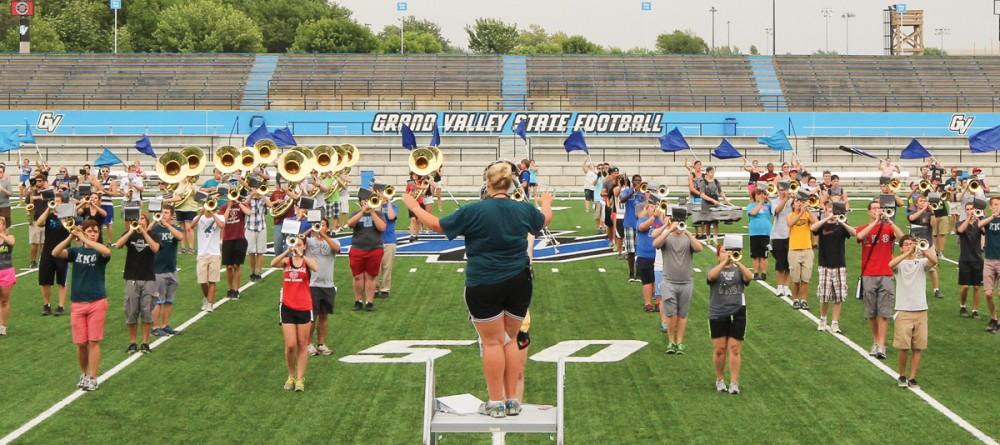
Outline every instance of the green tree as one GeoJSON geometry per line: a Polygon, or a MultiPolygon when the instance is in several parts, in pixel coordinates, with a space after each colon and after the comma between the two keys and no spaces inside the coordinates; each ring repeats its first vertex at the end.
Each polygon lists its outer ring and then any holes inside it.
{"type": "MultiPolygon", "coordinates": [[[[403,19],[404,39],[404,51],[408,53],[430,53],[454,51],[450,44],[449,40],[442,35],[440,26],[433,22],[416,18],[412,16],[408,16],[403,19]]],[[[379,51],[385,53],[399,53],[399,46],[400,30],[398,25],[391,24],[384,27],[377,37],[379,42],[379,51]]]]}
{"type": "Polygon", "coordinates": [[[491,19],[481,18],[476,20],[474,25],[464,27],[469,37],[469,48],[473,51],[478,53],[499,54],[505,54],[510,52],[518,43],[518,31],[515,24],[508,24],[496,19],[491,19]]]}
{"type": "Polygon", "coordinates": [[[560,45],[563,53],[570,54],[598,54],[603,52],[603,48],[601,46],[591,42],[583,36],[579,35],[575,35],[563,40],[560,45]]]}
{"type": "Polygon", "coordinates": [[[750,54],[753,55],[759,55],[759,51],[757,47],[755,45],[751,45],[749,49],[750,54]]]}
{"type": "Polygon", "coordinates": [[[257,24],[263,35],[263,43],[266,50],[271,53],[287,52],[295,40],[298,27],[304,23],[326,18],[350,18],[351,11],[333,3],[322,0],[221,0],[243,12],[257,24]]]}
{"type": "Polygon", "coordinates": [[[710,54],[717,55],[727,56],[730,55],[740,55],[741,53],[738,47],[723,46],[715,48],[710,54]]]}
{"type": "Polygon", "coordinates": [[[289,51],[296,52],[369,52],[373,50],[378,46],[375,37],[368,28],[348,18],[326,18],[300,25],[296,33],[296,37],[289,51]]]}
{"type": "Polygon", "coordinates": [[[263,51],[262,35],[256,24],[245,14],[228,5],[224,5],[212,0],[194,0],[189,2],[176,4],[166,9],[160,14],[158,27],[154,33],[158,50],[166,52],[252,52],[263,51]]]}
{"type": "Polygon", "coordinates": [[[113,17],[108,9],[107,4],[85,0],[77,0],[69,2],[52,20],[68,52],[112,52],[113,19],[108,21],[108,17],[113,17]]]}
{"type": "Polygon", "coordinates": [[[947,56],[947,52],[939,48],[925,47],[924,51],[922,55],[925,56],[938,57],[943,56],[947,56]]]}
{"type": "Polygon", "coordinates": [[[659,51],[663,53],[674,54],[703,54],[707,52],[708,48],[704,40],[696,35],[691,31],[684,31],[676,30],[670,34],[662,34],[657,37],[656,46],[659,51]]]}
{"type": "MultiPolygon", "coordinates": [[[[123,9],[120,13],[119,19],[128,25],[129,29],[134,31],[131,35],[131,44],[135,52],[150,52],[159,50],[159,45],[154,33],[157,28],[162,11],[182,1],[180,0],[125,0],[123,4],[123,9]]],[[[119,45],[121,50],[121,36],[119,36],[119,45]]]]}
{"type": "MultiPolygon", "coordinates": [[[[66,49],[54,25],[48,20],[41,17],[36,17],[32,19],[32,25],[30,30],[31,36],[31,52],[65,52],[66,49]]],[[[16,26],[7,30],[0,44],[0,51],[7,52],[17,52],[19,48],[20,35],[16,26]]]]}

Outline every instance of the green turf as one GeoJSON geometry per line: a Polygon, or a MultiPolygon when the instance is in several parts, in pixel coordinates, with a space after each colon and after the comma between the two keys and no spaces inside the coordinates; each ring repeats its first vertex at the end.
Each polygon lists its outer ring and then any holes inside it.
{"type": "MultiPolygon", "coordinates": [[[[725,440],[744,443],[864,443],[970,443],[976,440],[910,392],[896,388],[892,379],[828,334],[816,333],[814,325],[758,284],[748,287],[749,330],[745,350],[741,397],[714,393],[707,328],[707,286],[698,281],[687,336],[688,356],[666,356],[657,316],[642,312],[638,286],[626,283],[626,263],[611,257],[536,267],[532,333],[534,353],[565,339],[639,339],[651,344],[618,363],[571,363],[567,366],[566,431],[569,443],[718,443],[725,440]]],[[[391,339],[474,339],[474,334],[465,317],[460,264],[430,264],[420,257],[397,257],[392,298],[378,301],[375,313],[352,313],[346,256],[337,259],[336,281],[340,291],[330,328],[335,357],[310,358],[306,393],[294,394],[281,391],[285,373],[276,311],[279,282],[277,273],[250,288],[239,302],[228,303],[171,340],[23,436],[20,443],[179,443],[417,443],[420,439],[424,366],[411,364],[345,364],[336,359],[391,339]]],[[[35,274],[29,274],[15,287],[9,337],[0,338],[0,375],[5,376],[0,401],[0,433],[6,434],[71,393],[78,375],[67,318],[41,317],[35,274]]],[[[986,323],[957,318],[956,266],[943,263],[940,272],[946,299],[931,301],[930,345],[919,378],[928,393],[994,438],[1000,435],[989,392],[998,379],[991,374],[998,338],[982,332],[986,323]]],[[[485,394],[477,348],[451,347],[452,353],[437,362],[438,394],[485,394]]],[[[122,253],[116,251],[108,271],[109,311],[102,371],[123,360],[127,338],[121,309],[122,253]]],[[[554,404],[554,364],[528,361],[526,401],[554,404]]],[[[193,256],[181,256],[182,278],[173,325],[196,314],[201,300],[191,272],[193,256]]],[[[593,218],[582,213],[580,200],[556,203],[571,209],[557,211],[553,228],[593,234],[593,218]]],[[[864,348],[871,344],[859,301],[846,302],[841,324],[849,337],[864,348]]],[[[18,237],[17,265],[27,264],[26,226],[12,229],[18,237]]],[[[489,443],[486,435],[446,435],[445,443],[489,443]]],[[[508,436],[509,443],[550,443],[542,436],[508,436]]],[[[849,271],[855,275],[860,256],[856,244],[849,243],[849,271]]],[[[714,259],[708,252],[697,255],[695,266],[707,271],[714,259]]],[[[740,222],[723,228],[745,233],[740,222]]],[[[865,217],[856,211],[851,223],[860,223],[865,217]]],[[[890,349],[890,366],[895,367],[895,351],[890,349]]],[[[15,211],[15,222],[22,221],[23,212],[15,211]]]]}

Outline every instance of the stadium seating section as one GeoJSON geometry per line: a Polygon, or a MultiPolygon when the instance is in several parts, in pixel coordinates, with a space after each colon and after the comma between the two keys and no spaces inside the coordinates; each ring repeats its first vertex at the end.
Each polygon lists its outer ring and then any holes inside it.
{"type": "MultiPolygon", "coordinates": [[[[766,111],[747,56],[630,56],[540,55],[527,57],[527,97],[503,97],[503,64],[500,56],[455,54],[401,56],[368,54],[282,54],[268,88],[267,106],[272,109],[314,110],[511,110],[511,103],[528,110],[582,110],[693,111],[697,110],[766,111]]],[[[254,56],[247,54],[30,54],[4,54],[0,56],[0,109],[239,109],[254,56]]],[[[1000,57],[781,56],[774,63],[790,111],[831,110],[900,111],[994,111],[1000,101],[1000,57]]]]}

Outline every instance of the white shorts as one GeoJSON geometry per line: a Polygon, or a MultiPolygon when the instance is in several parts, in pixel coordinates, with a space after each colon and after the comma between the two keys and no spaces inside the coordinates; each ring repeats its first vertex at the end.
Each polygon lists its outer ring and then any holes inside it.
{"type": "Polygon", "coordinates": [[[247,241],[247,254],[264,254],[266,250],[267,238],[267,230],[256,231],[245,230],[245,237],[247,241]]]}
{"type": "Polygon", "coordinates": [[[346,190],[342,190],[340,194],[340,210],[341,214],[345,214],[350,215],[349,198],[349,194],[346,190]]]}

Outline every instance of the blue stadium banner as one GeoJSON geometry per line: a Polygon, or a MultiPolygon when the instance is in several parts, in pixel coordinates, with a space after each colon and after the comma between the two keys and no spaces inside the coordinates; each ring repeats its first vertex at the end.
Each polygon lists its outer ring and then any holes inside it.
{"type": "Polygon", "coordinates": [[[19,138],[20,142],[23,143],[35,144],[36,140],[32,132],[31,127],[27,120],[25,120],[25,131],[24,129],[25,134],[19,138]]]}
{"type": "Polygon", "coordinates": [[[16,150],[20,148],[20,138],[18,134],[18,130],[15,129],[8,133],[4,133],[0,134],[0,153],[9,152],[7,151],[16,150]]]}
{"type": "Polygon", "coordinates": [[[970,148],[973,153],[982,153],[1000,150],[1000,126],[996,126],[979,132],[969,137],[969,142],[970,148]]]}
{"type": "Polygon", "coordinates": [[[676,126],[673,130],[659,138],[660,144],[660,149],[665,152],[675,152],[691,148],[682,134],[676,126]]]}
{"type": "Polygon", "coordinates": [[[933,157],[933,156],[918,140],[914,138],[900,154],[900,159],[920,159],[933,157]]]}

